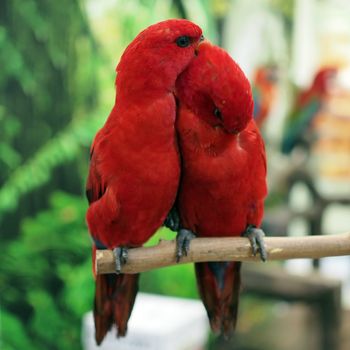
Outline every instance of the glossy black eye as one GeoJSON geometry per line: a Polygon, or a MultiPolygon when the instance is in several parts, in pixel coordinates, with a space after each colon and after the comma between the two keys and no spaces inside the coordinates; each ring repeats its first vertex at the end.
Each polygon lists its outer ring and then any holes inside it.
{"type": "Polygon", "coordinates": [[[222,116],[221,111],[217,108],[215,108],[213,114],[214,112],[214,116],[218,119],[222,120],[222,116]]]}
{"type": "Polygon", "coordinates": [[[186,36],[181,36],[177,38],[176,41],[177,46],[178,46],[182,48],[188,47],[191,43],[191,41],[190,37],[186,36]]]}

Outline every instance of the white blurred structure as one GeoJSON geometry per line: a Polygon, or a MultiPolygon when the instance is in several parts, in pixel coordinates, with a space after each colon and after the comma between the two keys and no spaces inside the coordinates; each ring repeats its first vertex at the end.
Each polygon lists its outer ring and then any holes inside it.
{"type": "Polygon", "coordinates": [[[209,330],[209,326],[205,309],[200,301],[140,293],[137,296],[133,312],[129,321],[127,337],[117,339],[114,327],[106,337],[101,346],[97,346],[94,337],[94,325],[92,312],[86,314],[83,320],[82,341],[84,350],[183,350],[197,350],[204,349],[207,339],[209,330]]]}
{"type": "Polygon", "coordinates": [[[318,18],[317,14],[316,0],[296,0],[294,12],[294,27],[292,44],[293,50],[292,48],[293,57],[291,62],[292,64],[292,76],[294,83],[298,86],[309,87],[312,82],[317,66],[319,63],[318,59],[319,55],[319,43],[317,35],[317,22],[318,18]]]}
{"type": "Polygon", "coordinates": [[[286,40],[286,34],[281,16],[277,15],[270,10],[267,0],[246,0],[242,1],[232,1],[230,9],[225,24],[223,42],[223,46],[238,63],[249,79],[252,79],[255,68],[263,64],[270,63],[276,63],[284,65],[288,64],[288,44],[286,40]]]}

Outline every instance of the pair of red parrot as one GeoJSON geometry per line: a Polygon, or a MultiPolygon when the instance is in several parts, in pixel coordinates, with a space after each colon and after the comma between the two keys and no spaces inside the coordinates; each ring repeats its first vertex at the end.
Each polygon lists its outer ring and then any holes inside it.
{"type": "MultiPolygon", "coordinates": [[[[260,226],[263,214],[263,201],[266,195],[266,171],[264,143],[252,118],[253,102],[250,85],[243,72],[225,51],[203,40],[202,29],[188,20],[168,20],[148,27],[137,36],[126,49],[117,67],[115,104],[104,126],[97,134],[91,148],[91,161],[86,190],[89,203],[87,223],[94,242],[94,249],[115,249],[117,274],[96,276],[94,315],[97,344],[101,343],[108,330],[115,324],[119,336],[124,336],[137,292],[139,275],[120,274],[121,265],[127,260],[127,248],[143,245],[165,222],[177,231],[178,259],[188,251],[191,237],[246,236],[251,240],[254,254],[259,250],[262,260],[266,258],[260,226]]],[[[235,329],[240,283],[240,262],[199,263],[195,266],[200,295],[207,310],[212,330],[229,335],[235,329]]]]}

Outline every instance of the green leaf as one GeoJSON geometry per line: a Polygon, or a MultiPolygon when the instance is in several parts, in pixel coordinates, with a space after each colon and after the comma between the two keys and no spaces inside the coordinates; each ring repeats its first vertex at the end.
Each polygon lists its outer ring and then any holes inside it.
{"type": "Polygon", "coordinates": [[[30,338],[27,333],[22,323],[13,315],[5,310],[1,309],[0,312],[0,348],[4,350],[15,350],[22,349],[31,350],[37,349],[32,343],[30,338]]]}

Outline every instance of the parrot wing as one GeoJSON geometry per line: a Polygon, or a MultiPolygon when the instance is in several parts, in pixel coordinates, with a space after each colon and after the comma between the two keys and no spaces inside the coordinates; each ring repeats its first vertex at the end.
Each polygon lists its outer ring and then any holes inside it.
{"type": "Polygon", "coordinates": [[[285,154],[289,154],[294,148],[301,140],[303,135],[310,124],[312,120],[319,110],[321,105],[320,101],[316,98],[312,98],[309,103],[302,107],[295,110],[291,115],[287,122],[285,130],[282,141],[282,152],[285,154]]]}
{"type": "Polygon", "coordinates": [[[116,248],[111,246],[111,231],[113,231],[113,223],[117,222],[119,218],[120,208],[120,202],[118,201],[117,186],[115,183],[111,183],[111,176],[107,173],[110,166],[109,157],[110,152],[108,140],[105,136],[110,136],[107,130],[101,129],[96,136],[90,151],[90,165],[86,187],[86,195],[89,203],[89,207],[86,216],[87,222],[89,227],[89,231],[96,244],[99,249],[112,248],[116,248]],[[103,242],[104,246],[100,243],[103,242]]]}
{"type": "MultiPolygon", "coordinates": [[[[107,249],[97,238],[93,237],[94,241],[93,252],[93,264],[94,274],[96,278],[95,283],[94,315],[95,325],[95,337],[97,344],[101,343],[108,331],[112,328],[113,324],[117,325],[118,336],[125,336],[127,329],[127,323],[132,311],[138,289],[139,274],[131,275],[116,274],[96,275],[95,270],[95,259],[96,249],[107,249]]],[[[104,222],[104,216],[116,220],[119,212],[115,193],[112,189],[108,188],[106,183],[98,170],[98,153],[96,150],[101,139],[101,130],[96,136],[90,151],[90,167],[86,187],[86,195],[91,208],[93,205],[93,216],[96,217],[97,222],[104,222]]],[[[90,231],[93,236],[93,230],[90,231]]]]}
{"type": "Polygon", "coordinates": [[[98,172],[96,165],[96,159],[94,156],[94,150],[95,142],[97,141],[94,141],[91,148],[90,153],[90,166],[87,180],[86,189],[86,196],[88,200],[89,204],[91,204],[96,201],[100,199],[106,191],[106,187],[102,183],[100,174],[98,172]]]}

